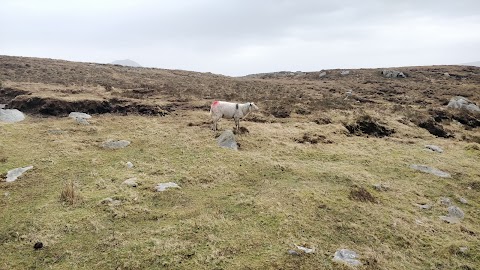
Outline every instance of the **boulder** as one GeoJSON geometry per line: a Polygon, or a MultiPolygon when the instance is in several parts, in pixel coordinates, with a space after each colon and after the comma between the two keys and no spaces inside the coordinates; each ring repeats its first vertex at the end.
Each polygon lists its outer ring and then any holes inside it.
{"type": "Polygon", "coordinates": [[[220,147],[236,150],[238,150],[238,145],[235,139],[235,138],[234,134],[232,130],[226,130],[217,138],[217,142],[220,147]]]}
{"type": "Polygon", "coordinates": [[[473,112],[480,112],[480,108],[473,102],[466,98],[461,96],[456,96],[451,98],[447,106],[447,108],[458,109],[465,110],[473,112]]]}
{"type": "Polygon", "coordinates": [[[383,76],[387,78],[406,78],[405,74],[402,72],[394,70],[383,70],[382,73],[383,76]]]}
{"type": "Polygon", "coordinates": [[[0,122],[2,122],[13,123],[22,121],[25,119],[25,115],[20,111],[16,109],[0,109],[0,122]]]}
{"type": "Polygon", "coordinates": [[[69,115],[69,117],[76,119],[76,118],[89,119],[93,116],[90,115],[85,113],[77,112],[71,112],[69,115]]]}

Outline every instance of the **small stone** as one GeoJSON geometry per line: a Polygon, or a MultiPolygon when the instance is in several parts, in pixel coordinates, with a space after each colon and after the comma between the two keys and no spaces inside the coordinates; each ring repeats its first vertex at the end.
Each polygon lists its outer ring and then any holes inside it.
{"type": "Polygon", "coordinates": [[[381,183],[378,183],[373,185],[374,189],[376,189],[378,191],[387,191],[391,189],[387,186],[381,183]]]}
{"type": "Polygon", "coordinates": [[[449,206],[452,205],[451,199],[448,197],[442,197],[441,196],[440,201],[441,204],[449,206]]]}
{"type": "Polygon", "coordinates": [[[459,223],[464,217],[464,213],[461,209],[456,206],[450,206],[448,209],[448,215],[446,216],[440,216],[440,220],[441,219],[449,223],[459,223]]]}
{"type": "Polygon", "coordinates": [[[78,124],[85,125],[90,125],[90,123],[84,118],[75,118],[75,119],[78,124]]]}
{"type": "Polygon", "coordinates": [[[126,140],[119,140],[117,141],[111,140],[104,142],[102,145],[103,148],[114,149],[119,149],[127,147],[131,142],[126,140]]]}
{"type": "Polygon", "coordinates": [[[120,200],[115,200],[109,197],[106,198],[99,202],[102,204],[108,204],[114,206],[122,204],[120,200]]]}
{"type": "Polygon", "coordinates": [[[161,192],[166,190],[168,188],[180,188],[180,186],[177,186],[179,185],[173,182],[168,182],[166,183],[162,183],[158,184],[155,188],[157,192],[161,192]]]}
{"type": "Polygon", "coordinates": [[[468,251],[468,247],[464,247],[466,246],[462,247],[459,247],[459,251],[462,253],[466,253],[468,251]]]}
{"type": "Polygon", "coordinates": [[[445,178],[449,178],[452,176],[448,173],[435,168],[424,165],[411,164],[410,168],[421,171],[421,172],[433,174],[440,177],[445,178]]]}
{"type": "Polygon", "coordinates": [[[301,246],[295,245],[297,249],[298,249],[307,254],[314,253],[315,249],[313,248],[309,248],[301,246]]]}
{"type": "Polygon", "coordinates": [[[431,208],[431,205],[427,204],[417,204],[415,205],[419,207],[419,208],[427,210],[431,208]]]}
{"type": "Polygon", "coordinates": [[[29,167],[17,168],[13,169],[8,171],[7,173],[6,182],[12,182],[14,181],[24,173],[29,170],[33,168],[33,166],[27,166],[29,167]]]}
{"type": "Polygon", "coordinates": [[[321,72],[319,75],[320,78],[324,77],[328,74],[325,72],[321,72]]]}
{"type": "Polygon", "coordinates": [[[134,166],[132,162],[131,163],[130,161],[126,163],[127,168],[131,169],[132,167],[133,169],[133,165],[134,166]]]}
{"type": "Polygon", "coordinates": [[[293,250],[288,250],[288,254],[296,256],[300,255],[297,251],[293,250]]]}
{"type": "Polygon", "coordinates": [[[79,112],[71,112],[69,115],[69,117],[76,119],[80,118],[83,119],[88,119],[92,118],[92,116],[88,114],[79,112]]]}
{"type": "Polygon", "coordinates": [[[44,248],[43,247],[43,243],[41,242],[36,242],[34,245],[34,249],[37,250],[44,248]]]}
{"type": "Polygon", "coordinates": [[[238,150],[238,145],[235,139],[235,138],[234,134],[232,130],[225,130],[217,139],[217,143],[220,147],[225,148],[233,149],[234,150],[238,150]]]}
{"type": "Polygon", "coordinates": [[[342,75],[349,75],[350,73],[350,71],[346,70],[344,70],[339,73],[342,75]]]}
{"type": "Polygon", "coordinates": [[[451,74],[447,73],[442,74],[446,77],[450,77],[450,75],[451,74]]]}
{"type": "Polygon", "coordinates": [[[432,151],[440,153],[443,153],[443,149],[438,146],[434,145],[425,145],[426,148],[432,151]]]}
{"type": "Polygon", "coordinates": [[[10,193],[9,192],[5,192],[4,195],[6,197],[10,196],[10,193]]]}
{"type": "Polygon", "coordinates": [[[339,262],[345,263],[352,266],[359,266],[363,264],[358,260],[357,259],[356,260],[357,256],[356,252],[346,249],[340,249],[335,252],[333,260],[339,262]]]}
{"type": "Polygon", "coordinates": [[[461,203],[465,204],[469,203],[468,202],[465,198],[461,197],[458,199],[461,203]]]}
{"type": "Polygon", "coordinates": [[[130,187],[137,187],[137,185],[138,185],[136,181],[137,181],[137,178],[130,178],[126,180],[122,183],[125,184],[130,187]]]}

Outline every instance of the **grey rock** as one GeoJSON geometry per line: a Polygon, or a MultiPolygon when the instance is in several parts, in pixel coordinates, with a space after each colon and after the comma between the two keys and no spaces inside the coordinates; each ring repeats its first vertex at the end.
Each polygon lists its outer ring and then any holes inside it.
{"type": "Polygon", "coordinates": [[[441,170],[431,167],[424,165],[411,164],[410,167],[412,169],[418,170],[425,173],[429,173],[443,178],[450,178],[451,176],[449,173],[441,171],[441,170]]]}
{"type": "Polygon", "coordinates": [[[316,252],[315,251],[315,249],[313,248],[309,248],[301,246],[295,245],[297,249],[304,253],[308,254],[316,252]]]}
{"type": "Polygon", "coordinates": [[[235,138],[234,134],[232,130],[225,130],[217,139],[217,143],[220,147],[227,148],[235,150],[238,150],[238,145],[235,139],[235,138]]]}
{"type": "Polygon", "coordinates": [[[426,148],[432,151],[440,153],[443,153],[444,150],[440,147],[435,145],[425,145],[426,148]]]}
{"type": "Polygon", "coordinates": [[[78,124],[85,125],[90,125],[90,123],[84,118],[75,118],[75,119],[78,124]]]}
{"type": "Polygon", "coordinates": [[[474,103],[466,98],[461,96],[454,96],[456,97],[452,97],[447,106],[447,108],[457,109],[461,109],[474,112],[480,112],[480,108],[474,103]]]}
{"type": "Polygon", "coordinates": [[[126,140],[120,140],[116,141],[114,140],[111,140],[104,142],[102,145],[103,148],[114,149],[118,149],[127,147],[131,142],[126,140]]]}
{"type": "Polygon", "coordinates": [[[79,112],[71,112],[69,115],[69,117],[76,119],[77,118],[88,119],[92,118],[92,116],[88,114],[79,112]]]}
{"type": "Polygon", "coordinates": [[[325,71],[323,73],[322,71],[319,75],[320,78],[325,77],[327,74],[325,71]]]}
{"type": "Polygon", "coordinates": [[[468,202],[465,198],[461,197],[457,199],[459,200],[459,201],[464,204],[467,204],[468,202]]]}
{"type": "Polygon", "coordinates": [[[24,173],[29,170],[33,168],[33,166],[27,166],[29,167],[17,168],[13,169],[8,171],[7,174],[6,178],[6,182],[12,182],[14,181],[24,173]]]}
{"type": "Polygon", "coordinates": [[[0,104],[0,109],[4,109],[6,106],[6,104],[0,104]]]}
{"type": "Polygon", "coordinates": [[[158,184],[155,188],[157,192],[161,192],[166,190],[168,188],[180,188],[180,186],[177,186],[179,185],[173,182],[168,182],[166,183],[162,183],[158,184]]]}
{"type": "Polygon", "coordinates": [[[403,72],[398,71],[394,70],[383,70],[382,73],[383,76],[387,78],[406,78],[406,77],[403,72]]]}
{"type": "Polygon", "coordinates": [[[357,255],[355,251],[353,251],[346,249],[340,249],[335,252],[333,260],[339,262],[345,263],[352,266],[359,266],[363,264],[357,259],[357,255]]]}
{"type": "Polygon", "coordinates": [[[293,250],[288,250],[288,254],[296,256],[300,255],[297,251],[293,250]]]}
{"type": "Polygon", "coordinates": [[[468,249],[469,251],[468,247],[462,246],[464,247],[459,247],[459,251],[462,253],[467,253],[468,249]]]}
{"type": "Polygon", "coordinates": [[[441,196],[440,201],[441,204],[449,206],[452,205],[451,199],[448,197],[442,197],[441,196]]]}
{"type": "Polygon", "coordinates": [[[349,75],[350,73],[350,71],[346,70],[344,70],[339,73],[342,75],[349,75]]]}
{"type": "Polygon", "coordinates": [[[449,206],[448,209],[448,215],[446,216],[440,216],[440,220],[441,219],[449,223],[458,223],[463,219],[465,215],[463,211],[459,208],[456,206],[449,206]]]}
{"type": "Polygon", "coordinates": [[[136,187],[138,186],[137,182],[137,178],[130,178],[126,180],[122,183],[130,187],[136,187]]]}
{"type": "Polygon", "coordinates": [[[442,74],[446,77],[450,77],[450,75],[451,74],[447,73],[442,74]]]}
{"type": "Polygon", "coordinates": [[[379,191],[386,191],[390,190],[389,186],[385,185],[381,183],[378,183],[373,185],[374,189],[378,190],[379,191]]]}
{"type": "Polygon", "coordinates": [[[20,111],[16,109],[0,109],[0,122],[13,123],[19,122],[24,120],[25,119],[25,115],[20,111]]]}
{"type": "Polygon", "coordinates": [[[132,168],[134,167],[133,163],[129,161],[129,162],[126,163],[127,168],[131,169],[132,168]]]}

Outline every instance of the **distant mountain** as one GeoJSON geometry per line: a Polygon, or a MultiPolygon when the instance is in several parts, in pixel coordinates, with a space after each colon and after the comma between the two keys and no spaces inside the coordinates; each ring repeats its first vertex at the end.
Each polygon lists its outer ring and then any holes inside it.
{"type": "Polygon", "coordinates": [[[126,60],[118,60],[111,62],[111,64],[118,65],[134,67],[142,67],[141,65],[134,61],[129,59],[124,59],[126,60]]]}
{"type": "Polygon", "coordinates": [[[465,63],[462,65],[475,66],[480,67],[480,61],[478,61],[474,62],[465,63]]]}

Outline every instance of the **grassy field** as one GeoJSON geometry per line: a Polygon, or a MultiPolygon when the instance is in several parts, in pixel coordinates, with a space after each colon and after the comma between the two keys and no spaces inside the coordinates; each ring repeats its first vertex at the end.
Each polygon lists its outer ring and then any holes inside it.
{"type": "MultiPolygon", "coordinates": [[[[210,129],[208,113],[204,106],[210,102],[209,97],[157,93],[147,103],[164,105],[175,104],[176,108],[164,117],[138,114],[94,114],[90,125],[79,125],[71,118],[33,113],[24,121],[13,124],[0,123],[0,175],[16,167],[35,166],[13,183],[0,182],[0,269],[344,269],[351,268],[332,261],[335,251],[344,247],[356,251],[363,265],[357,269],[480,269],[480,149],[478,128],[465,127],[456,121],[442,123],[446,129],[455,133],[455,138],[438,138],[416,125],[412,119],[441,104],[448,95],[438,99],[424,98],[432,104],[419,104],[410,95],[402,94],[407,104],[390,101],[384,95],[368,96],[370,86],[365,88],[362,97],[374,100],[374,104],[344,100],[342,93],[318,92],[318,99],[306,81],[236,79],[202,74],[227,81],[225,88],[239,80],[259,93],[263,86],[272,91],[297,87],[310,97],[298,100],[298,106],[316,100],[327,106],[323,110],[311,105],[308,114],[292,112],[285,118],[272,117],[270,108],[279,109],[272,103],[260,111],[240,123],[250,132],[236,136],[241,146],[239,151],[218,148],[215,140],[216,134],[210,129]],[[360,115],[368,115],[396,131],[388,137],[352,136],[344,125],[353,121],[360,115]],[[438,217],[447,214],[447,206],[440,203],[441,197],[448,197],[466,213],[460,224],[448,224],[438,217]],[[410,164],[425,164],[451,173],[453,178],[441,178],[409,169],[410,164]],[[127,148],[115,150],[103,149],[100,145],[108,139],[124,139],[133,142],[127,148]],[[159,182],[177,182],[181,188],[157,193],[154,188],[159,182]],[[296,244],[315,249],[315,253],[296,256],[288,253],[296,244]],[[425,150],[425,144],[436,144],[445,149],[444,154],[425,150]],[[134,188],[122,184],[126,179],[136,177],[140,186],[134,188]],[[320,138],[318,143],[300,143],[300,138],[320,138]],[[389,187],[386,191],[378,191],[372,186],[379,183],[389,187]],[[34,251],[33,244],[40,240],[45,247],[34,251]],[[416,204],[432,204],[431,210],[420,209],[416,204]],[[72,182],[74,196],[61,197],[62,193],[71,192],[72,182]],[[130,169],[125,165],[129,160],[135,165],[130,169]],[[117,203],[101,202],[110,197],[117,203]],[[347,110],[328,106],[345,105],[347,110]],[[462,204],[458,198],[465,198],[469,203],[462,204]]],[[[66,86],[41,79],[30,79],[3,75],[3,87],[31,91],[30,96],[54,97],[64,89],[65,99],[80,101],[87,99],[108,99],[126,93],[132,89],[115,89],[109,92],[95,84],[80,87],[70,84],[66,86]]],[[[456,91],[470,93],[470,99],[478,101],[477,81],[468,79],[456,91]]],[[[233,127],[233,121],[220,121],[220,130],[233,127]]],[[[344,85],[336,80],[325,83],[338,89],[344,85]]],[[[50,72],[63,78],[64,73],[50,72]]],[[[316,87],[324,82],[311,82],[316,87]]],[[[386,81],[395,85],[402,82],[386,81]]]]}

